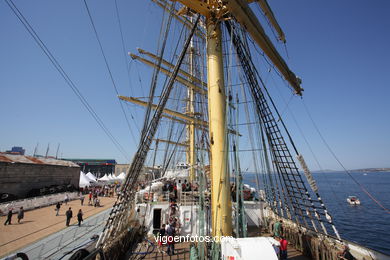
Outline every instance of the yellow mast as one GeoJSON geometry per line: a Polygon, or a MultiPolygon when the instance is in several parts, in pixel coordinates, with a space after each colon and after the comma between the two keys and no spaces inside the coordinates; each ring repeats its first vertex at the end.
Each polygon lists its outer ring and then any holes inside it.
{"type": "Polygon", "coordinates": [[[218,8],[218,1],[210,0],[205,2],[196,0],[178,0],[184,5],[206,17],[207,70],[208,101],[209,125],[210,153],[211,189],[212,232],[212,236],[219,238],[222,236],[232,236],[232,205],[230,193],[230,180],[227,165],[228,154],[226,141],[227,137],[226,114],[226,97],[225,93],[223,65],[222,44],[222,35],[220,25],[220,20],[213,17],[218,8]]]}
{"type": "Polygon", "coordinates": [[[210,141],[211,181],[212,230],[212,235],[216,237],[227,236],[232,236],[232,209],[230,191],[230,185],[229,174],[227,171],[227,149],[226,138],[227,134],[226,121],[226,97],[225,92],[223,67],[222,46],[222,35],[219,21],[208,17],[206,21],[207,39],[207,62],[208,96],[209,128],[210,141]]]}
{"type": "MultiPolygon", "coordinates": [[[[191,123],[187,126],[188,136],[188,144],[189,142],[187,157],[187,162],[190,166],[190,182],[192,183],[195,179],[195,169],[194,167],[196,163],[195,139],[195,126],[193,122],[189,122],[191,123]]],[[[195,94],[194,90],[192,88],[188,88],[188,95],[187,112],[191,117],[195,117],[195,107],[194,109],[195,94]]],[[[194,75],[195,74],[194,69],[194,48],[193,39],[191,39],[191,42],[189,48],[189,71],[190,75],[189,80],[192,80],[192,75],[194,75]]]]}

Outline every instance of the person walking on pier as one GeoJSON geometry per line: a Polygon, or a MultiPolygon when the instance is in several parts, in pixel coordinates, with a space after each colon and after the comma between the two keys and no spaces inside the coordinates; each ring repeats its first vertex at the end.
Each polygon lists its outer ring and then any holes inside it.
{"type": "Polygon", "coordinates": [[[56,210],[56,216],[59,216],[59,211],[61,207],[61,203],[59,202],[57,202],[55,210],[56,210]]]}
{"type": "Polygon", "coordinates": [[[90,190],[88,197],[89,197],[89,201],[88,204],[89,206],[92,205],[92,193],[90,190]]]}
{"type": "Polygon", "coordinates": [[[84,200],[84,195],[82,194],[81,193],[80,198],[81,206],[83,206],[84,200]]]}
{"type": "Polygon", "coordinates": [[[9,209],[7,216],[7,218],[4,224],[5,225],[9,224],[10,225],[11,225],[12,215],[12,209],[9,209]]]}
{"type": "Polygon", "coordinates": [[[78,223],[79,228],[81,225],[82,220],[83,222],[83,214],[81,209],[80,208],[77,215],[78,223]]]}
{"type": "Polygon", "coordinates": [[[64,199],[65,203],[66,206],[69,200],[69,198],[68,194],[66,194],[64,199]]]}
{"type": "Polygon", "coordinates": [[[69,226],[70,221],[73,216],[73,213],[70,206],[67,212],[66,210],[66,226],[69,226]]]}
{"type": "Polygon", "coordinates": [[[19,210],[17,218],[18,218],[18,223],[20,223],[20,222],[24,217],[24,211],[23,207],[20,207],[20,210],[19,210]]]}

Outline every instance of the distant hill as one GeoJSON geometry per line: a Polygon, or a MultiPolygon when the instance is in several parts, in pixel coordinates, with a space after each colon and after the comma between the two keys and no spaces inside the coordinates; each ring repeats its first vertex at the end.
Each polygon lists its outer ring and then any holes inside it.
{"type": "Polygon", "coordinates": [[[390,172],[390,168],[367,168],[363,169],[359,169],[351,170],[353,172],[390,172]]]}
{"type": "Polygon", "coordinates": [[[341,172],[339,170],[325,169],[321,170],[313,170],[310,172],[315,173],[322,173],[337,172],[341,172]]]}

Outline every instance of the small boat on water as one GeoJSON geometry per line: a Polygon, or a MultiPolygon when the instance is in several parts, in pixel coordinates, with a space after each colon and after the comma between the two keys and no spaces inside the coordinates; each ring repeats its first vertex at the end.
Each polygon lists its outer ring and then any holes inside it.
{"type": "Polygon", "coordinates": [[[359,199],[355,196],[350,196],[347,198],[347,202],[352,205],[359,205],[361,204],[359,199]]]}

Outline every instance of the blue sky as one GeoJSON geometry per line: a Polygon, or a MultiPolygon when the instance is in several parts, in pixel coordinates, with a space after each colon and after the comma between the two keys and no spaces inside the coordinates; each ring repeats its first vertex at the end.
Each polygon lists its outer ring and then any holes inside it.
{"type": "MultiPolygon", "coordinates": [[[[324,137],[347,168],[380,167],[390,167],[389,149],[390,145],[390,91],[388,77],[390,73],[390,37],[388,33],[390,26],[390,2],[385,0],[369,1],[360,0],[330,1],[287,1],[277,0],[269,2],[287,37],[288,63],[294,72],[303,79],[304,96],[303,101],[297,97],[292,98],[283,114],[300,151],[305,155],[311,168],[318,169],[291,115],[293,113],[324,169],[341,169],[323,144],[304,109],[302,102],[306,104],[324,137]]],[[[130,133],[119,105],[85,9],[83,1],[50,1],[44,0],[28,1],[14,0],[16,4],[101,118],[126,151],[127,157],[122,156],[79,101],[9,8],[4,1],[0,1],[0,113],[2,120],[0,131],[0,152],[14,146],[23,146],[30,155],[39,141],[39,152],[44,155],[48,142],[51,147],[51,155],[55,154],[57,143],[61,143],[60,152],[64,158],[114,158],[121,162],[129,161],[137,144],[130,133]]],[[[146,95],[151,71],[140,64],[130,63],[130,83],[125,59],[122,48],[114,1],[88,1],[89,5],[119,92],[125,95],[146,95]]],[[[117,0],[122,24],[126,51],[136,52],[136,46],[155,52],[161,18],[161,10],[149,1],[141,0],[126,1],[117,0]]],[[[270,90],[274,95],[279,108],[284,111],[285,104],[283,100],[290,100],[291,92],[283,86],[275,86],[269,78],[270,90]]],[[[138,136],[136,124],[142,121],[142,109],[126,106],[126,112],[130,119],[134,135],[138,136]]],[[[284,47],[279,45],[280,51],[285,54],[284,47]]]]}

